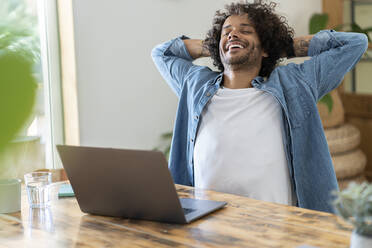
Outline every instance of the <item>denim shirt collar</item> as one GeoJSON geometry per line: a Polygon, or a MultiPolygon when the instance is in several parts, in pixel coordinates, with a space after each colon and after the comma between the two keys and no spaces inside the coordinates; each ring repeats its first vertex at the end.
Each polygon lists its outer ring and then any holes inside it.
{"type": "MultiPolygon", "coordinates": [[[[252,81],[252,86],[254,87],[261,84],[265,82],[265,78],[261,76],[256,76],[252,81]]],[[[210,85],[214,85],[217,84],[217,86],[220,86],[222,81],[223,81],[223,72],[219,73],[216,77],[215,80],[213,80],[210,84],[210,85]]]]}

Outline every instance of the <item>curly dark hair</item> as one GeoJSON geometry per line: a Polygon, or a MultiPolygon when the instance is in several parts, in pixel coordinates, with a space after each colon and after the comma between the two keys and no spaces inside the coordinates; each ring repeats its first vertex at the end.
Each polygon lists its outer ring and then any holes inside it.
{"type": "Polygon", "coordinates": [[[223,24],[228,17],[232,15],[241,15],[248,14],[248,18],[254,27],[260,41],[262,49],[268,54],[268,57],[263,58],[259,75],[265,77],[269,76],[274,69],[280,58],[286,55],[293,55],[293,38],[294,32],[292,28],[288,26],[286,18],[273,13],[277,4],[273,2],[265,3],[265,0],[258,0],[253,3],[249,3],[246,1],[238,3],[232,3],[225,6],[225,11],[217,11],[213,20],[213,27],[208,32],[205,40],[204,41],[204,45],[209,51],[214,64],[220,71],[224,71],[224,67],[220,59],[219,46],[223,24]]]}

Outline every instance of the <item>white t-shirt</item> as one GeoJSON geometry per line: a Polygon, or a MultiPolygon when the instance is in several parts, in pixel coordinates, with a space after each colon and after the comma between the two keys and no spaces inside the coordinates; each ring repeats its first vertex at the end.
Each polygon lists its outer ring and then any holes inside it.
{"type": "Polygon", "coordinates": [[[293,192],[284,148],[282,132],[282,111],[277,101],[269,94],[254,88],[234,89],[220,88],[203,110],[195,143],[194,154],[194,165],[195,187],[240,195],[256,199],[290,205],[294,205],[293,192]]]}

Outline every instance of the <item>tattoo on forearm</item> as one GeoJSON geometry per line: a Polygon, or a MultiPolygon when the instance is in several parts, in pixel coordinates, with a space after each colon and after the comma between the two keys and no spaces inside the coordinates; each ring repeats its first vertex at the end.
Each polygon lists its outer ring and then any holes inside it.
{"type": "Polygon", "coordinates": [[[294,48],[295,56],[298,57],[302,57],[307,56],[308,52],[309,44],[310,44],[310,40],[308,39],[302,39],[294,41],[294,48]]]}
{"type": "Polygon", "coordinates": [[[209,56],[209,52],[207,48],[204,43],[204,41],[202,41],[201,48],[201,50],[200,57],[209,56]]]}

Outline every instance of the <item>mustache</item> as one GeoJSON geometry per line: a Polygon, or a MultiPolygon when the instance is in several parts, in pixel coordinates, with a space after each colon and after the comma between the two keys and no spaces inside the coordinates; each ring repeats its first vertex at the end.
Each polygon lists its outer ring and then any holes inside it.
{"type": "Polygon", "coordinates": [[[232,43],[236,42],[241,44],[245,46],[243,47],[249,47],[250,45],[250,43],[249,42],[238,39],[235,39],[228,41],[225,46],[225,48],[226,50],[228,46],[232,43]]]}

